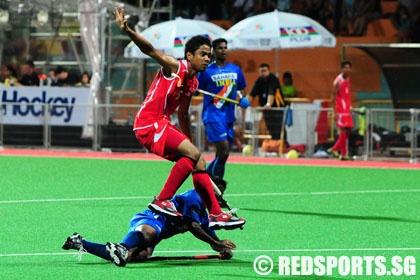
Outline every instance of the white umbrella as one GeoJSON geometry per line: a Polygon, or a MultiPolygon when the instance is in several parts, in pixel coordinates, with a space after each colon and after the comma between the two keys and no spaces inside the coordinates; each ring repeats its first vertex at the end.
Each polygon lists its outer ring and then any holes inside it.
{"type": "MultiPolygon", "coordinates": [[[[281,12],[275,11],[254,16],[245,19],[237,23],[228,29],[226,33],[222,35],[228,42],[229,49],[261,50],[302,48],[313,47],[335,47],[336,43],[336,37],[320,24],[310,18],[297,14],[281,12]]],[[[278,67],[277,50],[276,53],[276,71],[278,75],[278,67]]]]}
{"type": "MultiPolygon", "coordinates": [[[[198,35],[202,35],[207,37],[211,40],[221,37],[226,31],[226,30],[212,23],[198,20],[185,19],[178,17],[177,19],[156,24],[151,26],[140,33],[146,39],[151,42],[154,47],[164,52],[177,58],[184,58],[184,48],[186,41],[192,37],[198,35]]],[[[124,57],[148,58],[148,56],[143,54],[135,44],[132,41],[125,49],[124,57]]]]}

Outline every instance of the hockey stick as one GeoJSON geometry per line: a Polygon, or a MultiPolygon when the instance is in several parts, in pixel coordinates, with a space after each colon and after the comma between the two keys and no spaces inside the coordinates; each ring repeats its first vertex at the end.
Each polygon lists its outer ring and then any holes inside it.
{"type": "Polygon", "coordinates": [[[209,92],[201,89],[197,89],[197,92],[216,98],[239,105],[239,101],[237,100],[236,100],[222,96],[215,94],[209,92]]]}
{"type": "Polygon", "coordinates": [[[239,97],[239,98],[243,98],[243,96],[239,90],[238,89],[237,93],[239,97]]]}
{"type": "Polygon", "coordinates": [[[237,217],[236,212],[240,208],[232,208],[228,202],[223,198],[223,194],[222,193],[218,187],[210,177],[210,180],[212,184],[214,190],[216,194],[220,199],[226,206],[230,212],[231,212],[233,216],[237,217]]]}
{"type": "Polygon", "coordinates": [[[204,255],[184,256],[155,256],[148,259],[147,261],[156,261],[175,260],[195,260],[214,259],[222,259],[222,254],[216,254],[212,255],[204,255]]]}

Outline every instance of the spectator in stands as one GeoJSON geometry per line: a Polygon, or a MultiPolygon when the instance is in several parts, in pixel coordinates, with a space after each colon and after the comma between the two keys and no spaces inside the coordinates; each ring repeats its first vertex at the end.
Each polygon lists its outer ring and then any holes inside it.
{"type": "Polygon", "coordinates": [[[277,8],[279,11],[286,12],[292,12],[291,4],[291,0],[277,0],[277,8]]]}
{"type": "Polygon", "coordinates": [[[173,19],[175,19],[179,17],[187,19],[190,17],[188,11],[184,9],[183,9],[180,7],[176,7],[174,11],[174,14],[173,19]]]}
{"type": "Polygon", "coordinates": [[[15,86],[20,85],[16,76],[17,76],[16,71],[10,64],[8,64],[4,66],[3,70],[4,78],[4,82],[3,82],[5,86],[15,86]]]}
{"type": "Polygon", "coordinates": [[[229,10],[230,12],[230,0],[212,0],[210,5],[208,5],[208,11],[207,9],[208,15],[210,20],[226,20],[230,19],[229,10]]]}
{"type": "Polygon", "coordinates": [[[330,5],[329,4],[329,0],[303,0],[301,6],[301,14],[311,18],[317,21],[324,26],[326,26],[326,24],[327,18],[332,16],[332,15],[329,10],[330,5]]]}
{"type": "Polygon", "coordinates": [[[346,36],[350,34],[350,30],[354,19],[356,7],[356,0],[347,0],[343,1],[339,0],[330,0],[330,8],[332,12],[333,24],[333,29],[332,31],[334,35],[342,35],[346,36]]]}
{"type": "Polygon", "coordinates": [[[382,13],[381,0],[360,0],[358,4],[357,10],[354,21],[352,33],[353,36],[363,36],[366,31],[368,23],[373,20],[378,19],[382,17],[382,13]]]}
{"type": "Polygon", "coordinates": [[[294,85],[293,84],[292,74],[289,72],[284,72],[282,79],[283,84],[281,87],[281,91],[284,97],[287,98],[291,98],[296,97],[296,89],[294,85]]]}
{"type": "Polygon", "coordinates": [[[408,43],[412,42],[412,30],[413,22],[408,10],[407,7],[403,6],[402,4],[398,5],[397,10],[391,15],[390,19],[395,28],[398,30],[398,41],[401,43],[408,43]]]}
{"type": "Polygon", "coordinates": [[[84,87],[90,87],[90,78],[91,80],[89,73],[86,71],[84,71],[81,75],[80,81],[79,82],[75,84],[75,86],[84,87]]]}
{"type": "Polygon", "coordinates": [[[80,75],[75,72],[67,72],[69,71],[65,68],[61,66],[58,66],[55,71],[55,75],[57,79],[57,86],[65,87],[74,86],[80,81],[80,75]]]}
{"type": "Polygon", "coordinates": [[[259,100],[259,106],[264,107],[263,116],[266,126],[273,140],[279,140],[280,138],[283,116],[283,110],[272,110],[272,108],[276,108],[285,106],[285,104],[279,80],[276,75],[270,72],[269,64],[265,63],[261,63],[259,67],[259,76],[255,82],[252,89],[247,97],[250,99],[252,99],[258,96],[259,100]]]}
{"type": "Polygon", "coordinates": [[[52,68],[48,70],[47,77],[45,85],[48,86],[57,86],[57,79],[55,73],[55,69],[52,68]]]}
{"type": "Polygon", "coordinates": [[[22,71],[21,69],[22,74],[23,74],[19,80],[19,83],[24,86],[39,86],[39,79],[38,74],[35,72],[34,67],[35,69],[33,61],[29,60],[22,65],[22,71]]]}
{"type": "Polygon", "coordinates": [[[235,1],[232,6],[232,12],[231,16],[233,24],[238,22],[245,18],[253,15],[253,11],[254,5],[253,0],[235,0],[235,1]]]}
{"type": "Polygon", "coordinates": [[[198,4],[196,4],[194,8],[194,14],[193,18],[194,20],[198,20],[207,21],[208,20],[208,16],[204,10],[202,5],[198,4]]]}
{"type": "Polygon", "coordinates": [[[5,68],[4,64],[0,69],[0,84],[3,85],[5,78],[5,73],[4,75],[5,68]]]}
{"type": "Polygon", "coordinates": [[[180,17],[188,19],[191,19],[191,7],[193,7],[193,3],[192,0],[174,0],[173,2],[175,19],[176,17],[180,17]]]}
{"type": "Polygon", "coordinates": [[[254,4],[253,13],[255,15],[265,13],[272,11],[277,8],[275,1],[271,0],[254,0],[254,4]]]}
{"type": "Polygon", "coordinates": [[[409,14],[413,16],[416,11],[419,7],[419,1],[417,0],[398,0],[399,4],[405,6],[407,9],[409,14]]]}

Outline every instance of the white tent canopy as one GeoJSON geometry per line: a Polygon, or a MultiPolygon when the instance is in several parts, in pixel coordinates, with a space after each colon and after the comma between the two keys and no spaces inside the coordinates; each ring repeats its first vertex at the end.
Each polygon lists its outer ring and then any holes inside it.
{"type": "Polygon", "coordinates": [[[233,50],[237,49],[250,50],[270,50],[275,49],[275,57],[276,76],[279,72],[278,67],[278,49],[291,49],[321,47],[335,47],[336,43],[336,38],[325,28],[322,25],[310,18],[297,14],[281,12],[276,10],[271,12],[258,15],[247,18],[237,23],[230,28],[222,36],[227,40],[229,49],[233,50]]]}
{"type": "Polygon", "coordinates": [[[235,24],[222,36],[228,40],[230,50],[231,49],[262,50],[279,49],[287,49],[313,47],[335,47],[336,43],[335,37],[325,28],[320,24],[310,18],[297,14],[275,11],[250,17],[243,20],[235,24]]]}
{"type": "MultiPolygon", "coordinates": [[[[208,37],[211,41],[222,36],[226,30],[212,23],[204,21],[188,19],[184,19],[179,17],[174,20],[164,22],[153,25],[141,32],[141,35],[149,41],[156,48],[167,54],[171,55],[177,58],[184,58],[184,51],[185,43],[192,37],[196,35],[202,35],[208,37]]],[[[148,58],[148,56],[144,55],[132,41],[125,49],[124,57],[144,58],[148,58]]]]}

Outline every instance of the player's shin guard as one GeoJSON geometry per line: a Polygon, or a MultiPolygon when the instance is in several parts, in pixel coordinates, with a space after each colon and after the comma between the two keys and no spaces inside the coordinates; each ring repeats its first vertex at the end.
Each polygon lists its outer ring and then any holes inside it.
{"type": "Polygon", "coordinates": [[[192,175],[194,186],[195,189],[200,196],[204,203],[210,214],[218,215],[222,212],[213,189],[213,187],[208,174],[206,171],[194,171],[192,175]]]}
{"type": "Polygon", "coordinates": [[[171,171],[167,179],[163,188],[157,198],[160,200],[168,200],[172,198],[175,194],[179,188],[188,177],[194,169],[196,163],[193,159],[186,157],[182,157],[176,162],[171,171]]]}

